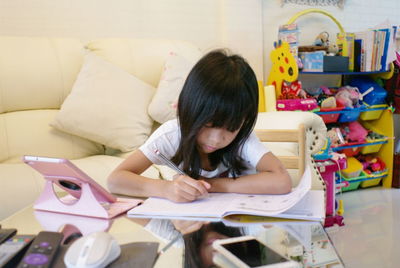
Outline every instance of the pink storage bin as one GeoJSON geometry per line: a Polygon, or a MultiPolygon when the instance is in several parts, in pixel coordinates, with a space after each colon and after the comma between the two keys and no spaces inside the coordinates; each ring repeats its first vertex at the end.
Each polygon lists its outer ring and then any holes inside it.
{"type": "Polygon", "coordinates": [[[306,98],[308,99],[285,99],[277,100],[276,109],[282,111],[294,111],[298,110],[303,111],[307,111],[315,109],[318,107],[317,101],[315,99],[311,98],[306,98]]]}
{"type": "Polygon", "coordinates": [[[318,169],[321,175],[325,182],[326,186],[326,215],[335,215],[335,182],[335,172],[342,169],[346,168],[347,160],[343,158],[339,159],[337,163],[331,160],[315,160],[318,169]]]}

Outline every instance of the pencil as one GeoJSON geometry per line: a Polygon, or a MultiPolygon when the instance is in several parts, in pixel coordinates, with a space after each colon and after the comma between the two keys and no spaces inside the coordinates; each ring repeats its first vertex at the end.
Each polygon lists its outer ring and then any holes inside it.
{"type": "Polygon", "coordinates": [[[159,254],[162,254],[167,250],[176,242],[181,238],[179,237],[182,237],[181,233],[178,233],[173,239],[166,244],[167,245],[163,247],[159,252],[159,254]]]}
{"type": "Polygon", "coordinates": [[[157,149],[154,152],[164,160],[169,167],[173,169],[180,174],[188,176],[187,175],[184,171],[183,171],[171,161],[157,149]]]}
{"type": "MultiPolygon", "coordinates": [[[[154,152],[164,160],[169,167],[173,169],[180,174],[187,176],[188,176],[187,174],[171,161],[157,149],[154,152]]],[[[208,192],[207,194],[202,197],[208,197],[208,192]]]]}

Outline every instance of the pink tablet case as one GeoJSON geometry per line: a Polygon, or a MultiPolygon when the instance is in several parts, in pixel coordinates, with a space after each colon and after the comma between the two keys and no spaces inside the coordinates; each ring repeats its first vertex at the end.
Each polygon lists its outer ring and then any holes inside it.
{"type": "MultiPolygon", "coordinates": [[[[142,199],[118,198],[114,197],[96,182],[66,159],[39,157],[30,157],[26,156],[23,161],[42,174],[46,180],[44,189],[39,198],[35,201],[34,208],[38,210],[50,211],[76,215],[110,219],[142,203],[142,199]],[[57,183],[60,179],[64,181],[69,181],[80,186],[79,194],[73,193],[61,198],[56,195],[53,187],[53,183],[57,183]]],[[[71,193],[71,189],[63,188],[71,193]]]]}

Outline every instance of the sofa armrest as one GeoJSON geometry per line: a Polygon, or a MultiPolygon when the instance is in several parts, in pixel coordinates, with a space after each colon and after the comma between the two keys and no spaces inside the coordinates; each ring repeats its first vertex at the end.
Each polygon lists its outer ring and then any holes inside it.
{"type": "MultiPolygon", "coordinates": [[[[304,126],[305,132],[305,139],[304,143],[305,149],[305,153],[304,157],[305,165],[309,165],[311,167],[312,179],[312,189],[324,189],[324,182],[314,163],[312,155],[319,151],[324,146],[325,142],[327,129],[321,117],[311,112],[302,112],[280,111],[278,112],[273,112],[259,113],[255,128],[255,130],[296,130],[304,126]]],[[[273,143],[267,143],[267,145],[272,152],[278,156],[289,155],[299,155],[299,143],[289,143],[275,142],[273,143]]],[[[300,177],[296,170],[289,170],[294,185],[296,186],[300,177]]]]}

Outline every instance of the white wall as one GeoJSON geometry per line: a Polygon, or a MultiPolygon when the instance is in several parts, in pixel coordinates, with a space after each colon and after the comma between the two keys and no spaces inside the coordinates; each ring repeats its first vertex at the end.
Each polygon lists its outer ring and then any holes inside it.
{"type": "MultiPolygon", "coordinates": [[[[206,51],[217,47],[228,47],[247,58],[260,80],[268,76],[271,64],[269,58],[269,53],[276,38],[279,25],[286,23],[291,17],[299,11],[310,7],[301,5],[287,4],[281,7],[281,0],[112,0],[0,0],[0,35],[75,37],[80,38],[85,41],[101,37],[125,37],[181,39],[189,41],[206,51]]],[[[344,10],[337,7],[321,7],[336,17],[347,31],[355,31],[362,30],[372,27],[386,19],[390,19],[394,24],[400,24],[400,0],[346,0],[344,10]]],[[[300,18],[298,22],[302,32],[299,40],[305,44],[310,43],[319,32],[327,30],[333,37],[338,30],[336,26],[329,18],[319,14],[311,14],[300,18]]]]}
{"type": "Polygon", "coordinates": [[[183,39],[193,43],[202,49],[207,50],[221,46],[228,47],[246,57],[256,72],[258,77],[262,79],[262,15],[261,0],[156,0],[17,0],[0,0],[0,35],[46,36],[77,37],[85,41],[91,39],[102,37],[125,37],[183,39]]]}

